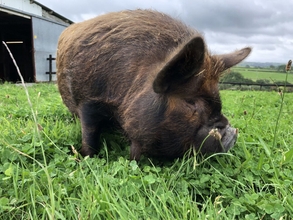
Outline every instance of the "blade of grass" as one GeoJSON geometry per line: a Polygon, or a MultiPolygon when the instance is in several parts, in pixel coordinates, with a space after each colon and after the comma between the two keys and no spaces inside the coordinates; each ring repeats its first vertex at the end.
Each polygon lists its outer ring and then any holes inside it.
{"type": "MultiPolygon", "coordinates": [[[[14,150],[21,154],[31,158],[32,159],[40,165],[46,174],[48,183],[49,193],[50,197],[51,207],[50,213],[48,212],[49,217],[50,219],[54,219],[55,213],[54,215],[55,209],[55,204],[53,188],[52,184],[52,180],[50,177],[47,167],[47,163],[45,155],[45,153],[42,143],[41,145],[42,153],[44,164],[44,166],[39,162],[33,158],[28,155],[24,154],[20,151],[15,148],[12,147],[14,150]]],[[[24,80],[17,64],[14,58],[14,57],[6,43],[3,41],[2,41],[8,52],[17,70],[17,72],[21,80],[21,82],[26,94],[27,100],[29,104],[33,118],[35,127],[35,134],[37,134],[37,141],[39,141],[41,140],[40,133],[38,128],[38,124],[36,115],[33,108],[32,103],[30,99],[29,93],[24,81],[24,80]]]]}

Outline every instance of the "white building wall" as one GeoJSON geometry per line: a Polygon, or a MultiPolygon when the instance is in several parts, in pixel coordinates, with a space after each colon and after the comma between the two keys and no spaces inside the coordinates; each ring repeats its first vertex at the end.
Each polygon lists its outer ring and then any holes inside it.
{"type": "Polygon", "coordinates": [[[4,6],[13,8],[23,12],[30,13],[35,15],[42,16],[42,9],[39,5],[32,3],[31,5],[30,0],[0,0],[0,4],[4,6]]]}
{"type": "MultiPolygon", "coordinates": [[[[32,17],[33,30],[34,40],[34,54],[35,64],[36,78],[36,82],[41,82],[49,80],[49,75],[45,73],[49,71],[49,62],[47,59],[51,54],[53,58],[56,58],[57,52],[57,47],[58,39],[61,33],[67,26],[62,25],[58,25],[58,24],[41,19],[40,18],[32,17]]],[[[56,61],[53,61],[52,70],[54,72],[56,72],[56,61]]],[[[56,79],[56,75],[52,75],[52,80],[55,81],[56,79]]]]}

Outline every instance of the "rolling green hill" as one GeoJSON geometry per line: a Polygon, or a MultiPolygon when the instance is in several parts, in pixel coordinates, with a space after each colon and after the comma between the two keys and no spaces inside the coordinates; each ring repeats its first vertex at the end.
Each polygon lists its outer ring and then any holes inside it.
{"type": "MultiPolygon", "coordinates": [[[[276,69],[262,68],[253,68],[239,67],[235,67],[230,70],[241,73],[245,78],[251,79],[254,81],[258,80],[259,79],[265,79],[270,80],[271,83],[273,83],[277,81],[285,81],[286,77],[286,73],[285,72],[281,72],[276,69]]],[[[293,83],[293,74],[292,69],[291,72],[289,74],[287,79],[289,83],[293,83]]]]}

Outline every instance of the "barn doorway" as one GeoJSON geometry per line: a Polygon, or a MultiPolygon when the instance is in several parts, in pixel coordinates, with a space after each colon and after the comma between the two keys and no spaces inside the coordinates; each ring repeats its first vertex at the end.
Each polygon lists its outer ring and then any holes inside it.
{"type": "Polygon", "coordinates": [[[26,82],[34,82],[35,80],[33,50],[32,25],[31,18],[28,16],[22,16],[16,15],[8,11],[4,11],[0,10],[0,44],[1,42],[0,51],[0,81],[19,82],[20,78],[18,74],[15,66],[8,52],[2,42],[3,41],[6,43],[13,55],[23,77],[26,82]]]}

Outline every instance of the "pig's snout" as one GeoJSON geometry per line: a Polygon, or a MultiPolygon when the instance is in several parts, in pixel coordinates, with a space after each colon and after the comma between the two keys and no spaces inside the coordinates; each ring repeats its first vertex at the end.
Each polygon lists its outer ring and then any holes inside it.
{"type": "Polygon", "coordinates": [[[229,125],[228,124],[224,130],[222,137],[221,135],[221,139],[223,150],[223,152],[226,152],[234,146],[236,142],[238,134],[238,129],[236,128],[234,128],[229,125]]]}

